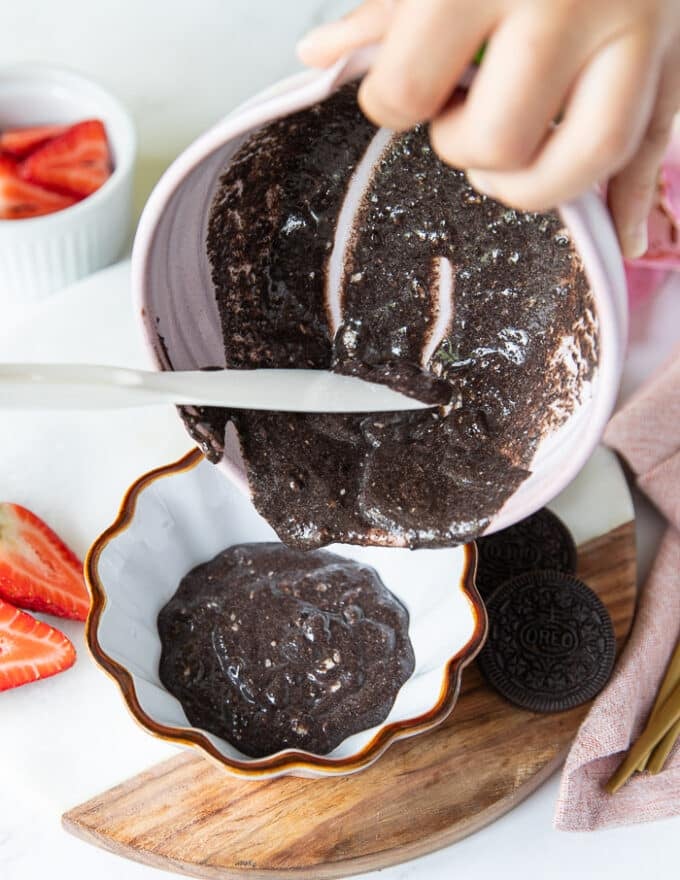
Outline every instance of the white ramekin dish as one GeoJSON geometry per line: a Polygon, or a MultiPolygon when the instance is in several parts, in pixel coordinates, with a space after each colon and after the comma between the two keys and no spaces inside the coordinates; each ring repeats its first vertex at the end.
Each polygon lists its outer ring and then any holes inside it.
{"type": "Polygon", "coordinates": [[[0,305],[35,302],[55,291],[115,261],[121,254],[128,240],[132,210],[133,177],[136,151],[136,134],[131,117],[119,101],[101,87],[80,75],[68,70],[37,65],[20,65],[0,69],[0,128],[50,124],[72,123],[89,118],[100,118],[105,125],[113,157],[114,172],[100,189],[72,207],[41,217],[18,220],[0,220],[0,305]]]}
{"type": "Polygon", "coordinates": [[[277,541],[276,535],[241,491],[227,480],[217,478],[213,467],[195,450],[179,461],[143,476],[127,492],[117,519],[95,542],[84,564],[93,602],[87,625],[87,641],[96,662],[114,677],[133,716],[149,732],[175,744],[196,748],[233,774],[255,779],[288,775],[313,777],[345,775],[366,768],[394,741],[430,730],[449,716],[459,693],[462,670],[480,650],[487,628],[484,605],[474,585],[476,554],[474,545],[429,550],[331,545],[330,550],[374,567],[387,587],[400,598],[409,611],[409,632],[415,655],[415,671],[400,690],[385,722],[351,736],[326,756],[288,749],[264,758],[247,757],[222,738],[190,725],[179,701],[162,686],[158,671],[161,648],[156,622],[159,611],[174,593],[182,577],[196,565],[210,559],[227,547],[242,542],[277,541]]]}
{"type": "MultiPolygon", "coordinates": [[[[151,195],[142,216],[133,248],[132,281],[135,308],[152,364],[159,369],[192,369],[225,364],[224,347],[205,244],[210,207],[223,169],[250,132],[269,121],[294,112],[327,98],[337,87],[365,72],[371,50],[349,56],[327,71],[301,73],[271,87],[242,105],[192,144],[169,168],[151,195]]],[[[622,259],[611,219],[601,197],[592,190],[559,208],[560,214],[579,252],[593,292],[599,328],[599,359],[597,373],[585,398],[563,426],[540,443],[533,460],[530,475],[491,520],[486,533],[496,532],[518,521],[550,502],[579,472],[599,442],[617,398],[627,335],[627,298],[622,259]]],[[[225,454],[219,466],[244,493],[251,494],[240,446],[227,431],[225,454]]]]}

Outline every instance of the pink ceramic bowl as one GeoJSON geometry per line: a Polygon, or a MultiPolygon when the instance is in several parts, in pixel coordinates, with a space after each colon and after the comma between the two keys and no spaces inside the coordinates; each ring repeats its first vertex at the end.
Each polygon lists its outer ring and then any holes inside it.
{"type": "MultiPolygon", "coordinates": [[[[135,307],[152,363],[157,369],[192,369],[225,363],[224,349],[205,244],[210,207],[223,168],[251,131],[272,120],[302,109],[328,97],[339,86],[361,75],[366,70],[371,50],[355,53],[323,73],[307,72],[289,78],[246,102],[196,141],[169,168],[150,197],[142,217],[133,249],[132,276],[135,307]]],[[[596,447],[614,406],[620,380],[627,329],[627,300],[622,260],[609,214],[599,195],[590,191],[559,210],[581,255],[595,299],[600,333],[600,358],[597,373],[581,406],[559,430],[545,438],[538,448],[532,463],[532,473],[493,518],[487,532],[503,529],[548,503],[573,479],[596,447]]],[[[227,438],[227,451],[219,467],[248,495],[249,487],[237,437],[227,438]]]]}

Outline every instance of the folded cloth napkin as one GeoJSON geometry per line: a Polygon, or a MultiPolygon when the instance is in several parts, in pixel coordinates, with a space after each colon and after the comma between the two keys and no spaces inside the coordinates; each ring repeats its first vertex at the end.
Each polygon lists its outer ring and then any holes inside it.
{"type": "Polygon", "coordinates": [[[564,766],[554,823],[557,830],[584,831],[680,815],[680,747],[677,742],[660,775],[636,774],[613,796],[602,788],[618,765],[626,751],[644,727],[667,664],[680,635],[680,348],[611,420],[604,441],[623,456],[632,470],[640,487],[670,522],[650,575],[640,595],[634,626],[609,682],[594,703],[579,730],[564,766]]]}
{"type": "Polygon", "coordinates": [[[635,261],[628,261],[625,267],[629,304],[632,313],[642,303],[648,299],[666,280],[670,273],[666,268],[651,268],[647,266],[638,266],[635,261]]]}

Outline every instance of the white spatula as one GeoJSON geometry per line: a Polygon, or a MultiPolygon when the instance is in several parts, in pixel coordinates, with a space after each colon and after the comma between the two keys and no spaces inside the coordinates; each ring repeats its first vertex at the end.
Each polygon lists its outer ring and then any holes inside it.
{"type": "Polygon", "coordinates": [[[423,409],[428,405],[380,385],[322,370],[269,369],[168,372],[150,372],[107,366],[76,364],[1,364],[0,369],[0,407],[18,409],[110,409],[162,404],[188,404],[217,407],[298,412],[356,413],[423,409]]]}

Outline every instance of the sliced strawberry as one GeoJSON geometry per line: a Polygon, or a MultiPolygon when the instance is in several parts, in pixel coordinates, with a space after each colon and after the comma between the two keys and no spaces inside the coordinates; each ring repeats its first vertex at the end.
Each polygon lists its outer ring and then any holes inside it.
{"type": "Polygon", "coordinates": [[[45,523],[29,510],[16,504],[0,503],[0,598],[24,608],[79,620],[85,620],[89,609],[90,601],[84,580],[82,564],[75,555],[45,523]]]}
{"type": "Polygon", "coordinates": [[[68,127],[64,125],[44,125],[24,128],[7,129],[0,133],[0,152],[5,152],[20,160],[49,140],[63,133],[68,127]]]}
{"type": "Polygon", "coordinates": [[[76,658],[76,652],[70,640],[58,630],[7,603],[0,600],[0,691],[7,690],[36,680],[54,675],[72,666],[76,658]]]}
{"type": "Polygon", "coordinates": [[[61,135],[49,141],[23,161],[20,174],[27,180],[55,191],[80,197],[88,196],[96,190],[107,180],[111,173],[111,160],[105,128],[100,120],[89,120],[74,125],[61,135]]]}
{"type": "Polygon", "coordinates": [[[19,175],[16,163],[8,157],[0,156],[0,220],[14,220],[35,217],[59,211],[75,203],[77,199],[73,197],[55,193],[21,179],[19,175]]]}

